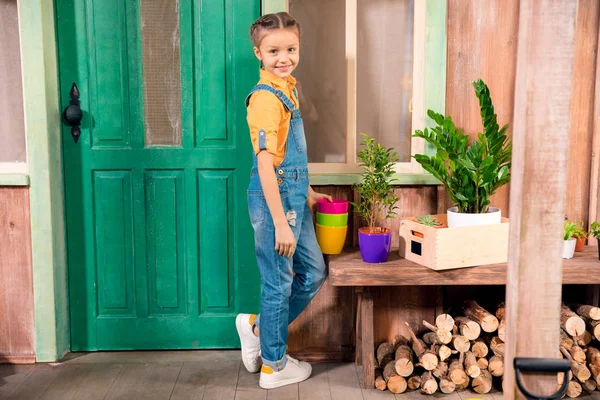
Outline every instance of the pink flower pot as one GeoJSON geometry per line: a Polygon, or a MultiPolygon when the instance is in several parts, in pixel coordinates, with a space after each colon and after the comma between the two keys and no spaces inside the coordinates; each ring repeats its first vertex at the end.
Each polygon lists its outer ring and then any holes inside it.
{"type": "Polygon", "coordinates": [[[324,214],[343,214],[348,213],[349,202],[346,200],[335,199],[331,202],[326,199],[320,199],[317,203],[317,212],[324,214]]]}

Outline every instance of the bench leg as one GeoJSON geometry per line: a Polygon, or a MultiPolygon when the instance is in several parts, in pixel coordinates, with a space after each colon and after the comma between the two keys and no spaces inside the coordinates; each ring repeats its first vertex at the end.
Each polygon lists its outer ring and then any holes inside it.
{"type": "Polygon", "coordinates": [[[366,389],[374,389],[374,366],[375,368],[374,354],[375,350],[374,345],[373,307],[373,298],[368,288],[365,288],[363,292],[359,294],[360,312],[361,350],[361,358],[363,369],[363,387],[366,389]]]}
{"type": "Polygon", "coordinates": [[[361,303],[363,287],[358,287],[354,290],[357,296],[357,304],[355,314],[356,312],[355,339],[355,365],[362,365],[361,351],[362,353],[362,347],[361,316],[361,303]]]}

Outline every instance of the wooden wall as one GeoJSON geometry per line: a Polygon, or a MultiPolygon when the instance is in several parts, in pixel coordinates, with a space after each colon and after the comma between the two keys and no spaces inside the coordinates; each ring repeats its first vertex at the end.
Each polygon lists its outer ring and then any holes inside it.
{"type": "Polygon", "coordinates": [[[35,337],[31,245],[31,239],[29,209],[29,189],[24,187],[0,187],[0,243],[0,307],[0,362],[23,363],[30,363],[35,361],[35,337]]]}
{"type": "MultiPolygon", "coordinates": [[[[500,125],[511,124],[508,131],[512,133],[519,11],[519,0],[448,0],[446,114],[451,115],[455,123],[473,138],[483,130],[476,97],[471,82],[480,78],[489,86],[500,125]]],[[[579,0],[577,13],[574,74],[569,143],[563,144],[570,147],[567,214],[570,219],[583,221],[587,226],[590,202],[590,182],[594,117],[594,100],[600,7],[598,0],[579,0]]],[[[337,358],[351,353],[354,322],[354,296],[352,288],[334,288],[327,283],[308,308],[291,327],[289,351],[310,358],[337,358]]],[[[436,313],[447,310],[467,298],[475,298],[491,306],[504,296],[504,287],[471,287],[425,288],[404,287],[400,288],[378,288],[374,289],[376,343],[406,334],[400,315],[407,316],[410,324],[419,328],[423,319],[433,320],[436,313]]],[[[397,245],[398,218],[428,213],[444,213],[450,203],[442,187],[403,187],[396,189],[400,199],[398,217],[391,225],[394,233],[393,245],[397,245]]],[[[509,216],[509,186],[498,190],[491,203],[501,208],[504,216],[509,216]]],[[[315,190],[332,194],[336,197],[351,199],[354,195],[348,186],[315,187],[315,190]]],[[[359,221],[353,220],[349,228],[354,233],[353,244],[356,244],[356,225],[359,221]]],[[[565,286],[565,294],[582,292],[565,286]]]]}

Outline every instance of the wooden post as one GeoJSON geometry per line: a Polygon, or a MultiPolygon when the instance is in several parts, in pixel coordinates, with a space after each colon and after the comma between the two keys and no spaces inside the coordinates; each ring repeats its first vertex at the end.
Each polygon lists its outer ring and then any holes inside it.
{"type": "MultiPolygon", "coordinates": [[[[598,198],[600,194],[599,190],[600,170],[600,51],[598,51],[596,61],[595,93],[594,96],[593,126],[592,149],[590,184],[589,212],[588,227],[594,222],[600,220],[600,215],[598,198]]],[[[598,241],[593,237],[588,238],[588,245],[593,246],[597,246],[598,241]]],[[[597,42],[600,46],[600,30],[599,28],[597,42]]]]}
{"type": "Polygon", "coordinates": [[[359,293],[360,299],[360,309],[361,351],[361,360],[363,368],[363,385],[365,389],[370,389],[374,388],[375,379],[374,370],[375,366],[374,343],[373,310],[373,297],[368,287],[365,287],[362,292],[359,293]]]}
{"type": "MultiPolygon", "coordinates": [[[[521,0],[520,11],[513,133],[512,177],[510,191],[510,234],[506,292],[506,356],[504,386],[504,399],[524,398],[516,386],[513,362],[514,357],[556,358],[559,332],[562,278],[562,237],[566,199],[567,158],[569,142],[569,118],[574,50],[575,21],[577,2],[566,0],[521,0]]],[[[556,375],[529,374],[523,379],[529,391],[536,395],[547,395],[557,392],[556,375]]]]}

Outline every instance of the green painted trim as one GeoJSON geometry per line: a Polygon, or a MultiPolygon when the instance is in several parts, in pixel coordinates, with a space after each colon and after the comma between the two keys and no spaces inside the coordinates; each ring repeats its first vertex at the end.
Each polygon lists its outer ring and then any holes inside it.
{"type": "MultiPolygon", "coordinates": [[[[361,174],[313,174],[309,175],[310,185],[352,185],[360,183],[361,179],[361,174]]],[[[396,181],[392,183],[396,186],[413,185],[440,185],[441,183],[430,174],[424,173],[422,174],[394,174],[392,179],[396,181]]]]}
{"type": "Polygon", "coordinates": [[[29,175],[25,174],[0,174],[0,186],[29,186],[30,182],[29,175]]]}
{"type": "MultiPolygon", "coordinates": [[[[427,110],[431,109],[439,113],[445,114],[446,84],[447,42],[447,32],[446,28],[447,14],[447,0],[427,0],[426,19],[425,65],[424,111],[425,113],[424,119],[426,128],[430,128],[434,125],[432,120],[427,115],[427,110]]],[[[426,142],[425,153],[431,156],[434,152],[434,147],[426,142]]]]}
{"type": "Polygon", "coordinates": [[[288,5],[288,0],[262,0],[262,15],[268,14],[271,13],[275,13],[285,11],[287,11],[288,5]]]}
{"type": "Polygon", "coordinates": [[[30,202],[33,280],[36,341],[36,358],[39,362],[60,360],[69,350],[69,336],[66,267],[66,251],[61,143],[60,138],[60,105],[58,101],[58,80],[53,1],[19,0],[19,9],[23,84],[30,184],[30,202]]]}

